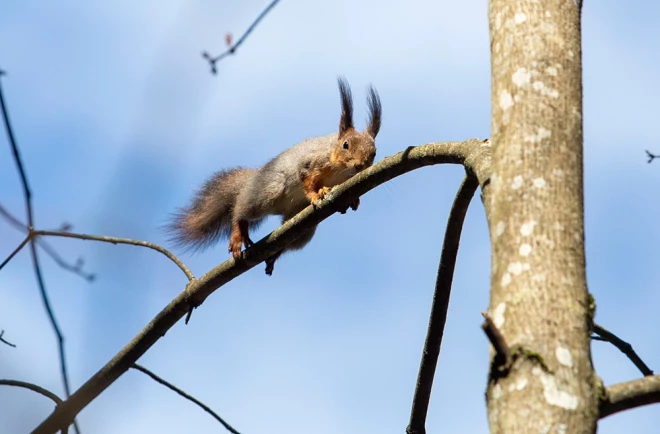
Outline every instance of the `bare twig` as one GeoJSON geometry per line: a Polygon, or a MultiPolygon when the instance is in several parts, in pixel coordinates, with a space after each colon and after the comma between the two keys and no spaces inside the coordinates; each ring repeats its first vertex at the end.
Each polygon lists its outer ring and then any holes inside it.
{"type": "Polygon", "coordinates": [[[62,399],[52,392],[37,385],[30,383],[16,380],[12,380],[0,379],[0,385],[12,386],[19,387],[31,390],[44,396],[54,401],[56,405],[63,403],[62,399]]]}
{"type": "Polygon", "coordinates": [[[1,342],[11,347],[16,348],[16,345],[12,343],[11,343],[3,338],[4,334],[4,330],[0,331],[0,342],[1,342]]]}
{"type": "Polygon", "coordinates": [[[217,74],[216,63],[231,54],[233,55],[238,48],[258,24],[279,1],[280,0],[273,0],[260,14],[236,43],[232,45],[228,39],[229,49],[215,57],[211,57],[205,50],[202,54],[202,57],[208,61],[210,65],[212,74],[217,74]]]}
{"type": "Polygon", "coordinates": [[[0,270],[21,250],[30,240],[32,236],[33,235],[28,235],[14,250],[0,265],[0,270]]]}
{"type": "Polygon", "coordinates": [[[486,214],[490,214],[488,195],[490,172],[490,142],[476,139],[460,142],[435,143],[416,147],[411,147],[368,168],[337,187],[316,207],[309,206],[280,227],[245,251],[236,259],[231,258],[213,269],[200,278],[189,283],[183,291],[152,319],[150,323],[107,363],[75,392],[32,432],[36,434],[52,433],[60,426],[72,419],[86,406],[125,372],[180,319],[188,312],[190,306],[198,306],[218,288],[265,260],[297,238],[300,234],[324,220],[331,215],[348,207],[355,199],[376,187],[400,175],[421,167],[437,164],[463,164],[467,170],[476,176],[482,189],[486,214]]]}
{"type": "Polygon", "coordinates": [[[600,401],[599,410],[599,417],[601,419],[616,413],[646,405],[660,403],[660,376],[654,375],[610,386],[605,389],[604,398],[600,401]]]}
{"type": "Polygon", "coordinates": [[[609,342],[617,348],[631,360],[644,376],[652,376],[654,373],[642,360],[634,350],[631,344],[621,339],[598,324],[594,323],[593,326],[593,330],[596,335],[591,339],[609,342]]]}
{"type": "MultiPolygon", "coordinates": [[[[67,397],[70,397],[70,390],[64,345],[64,339],[50,304],[41,272],[39,264],[37,251],[34,237],[30,237],[30,247],[34,270],[37,280],[43,302],[53,329],[57,337],[60,359],[60,365],[62,378],[67,397]]],[[[16,165],[20,175],[21,184],[23,189],[27,220],[27,229],[31,232],[34,227],[33,213],[32,209],[31,194],[27,177],[20,155],[19,149],[14,136],[0,81],[0,105],[2,112],[5,127],[16,165]]],[[[66,423],[67,426],[72,420],[77,434],[79,434],[79,430],[76,421],[72,419],[66,423]]],[[[58,424],[53,428],[57,429],[65,424],[58,424]]]]}
{"type": "MultiPolygon", "coordinates": [[[[91,282],[95,279],[95,275],[92,273],[88,273],[82,270],[82,258],[79,258],[75,264],[71,264],[64,260],[50,244],[46,242],[46,240],[38,237],[36,241],[45,252],[62,268],[73,273],[78,275],[86,280],[91,282]]],[[[21,221],[0,205],[0,214],[13,226],[17,229],[29,234],[30,232],[26,224],[22,223],[21,221]]],[[[64,224],[61,231],[66,231],[70,230],[71,226],[70,224],[64,224]]]]}
{"type": "Polygon", "coordinates": [[[241,434],[225,421],[210,408],[200,401],[168,382],[142,366],[137,364],[132,364],[132,368],[142,372],[150,377],[157,382],[172,390],[184,398],[196,404],[218,421],[229,431],[234,434],[241,434]]]}
{"type": "MultiPolygon", "coordinates": [[[[52,400],[57,405],[61,404],[64,401],[52,392],[35,384],[16,380],[10,380],[0,379],[0,385],[12,386],[17,387],[24,388],[33,391],[46,397],[52,400]]],[[[68,434],[68,425],[60,429],[62,434],[68,434]]]]}
{"type": "Polygon", "coordinates": [[[651,163],[654,159],[659,158],[660,158],[660,155],[651,153],[651,152],[647,150],[645,151],[649,159],[648,158],[648,163],[651,163]]]}
{"type": "Polygon", "coordinates": [[[470,174],[466,174],[458,190],[450,212],[445,232],[445,236],[437,274],[430,317],[418,375],[409,424],[405,431],[409,434],[425,434],[425,425],[433,382],[442,341],[448,310],[453,277],[463,224],[471,200],[478,186],[478,180],[470,174]]]}
{"type": "Polygon", "coordinates": [[[482,324],[482,328],[490,341],[495,351],[495,358],[493,362],[494,366],[500,368],[508,366],[511,360],[511,350],[497,327],[486,312],[481,313],[485,319],[484,323],[482,324]]]}
{"type": "Polygon", "coordinates": [[[194,280],[194,276],[184,263],[180,260],[172,253],[163,247],[154,243],[145,241],[114,237],[72,233],[70,232],[56,231],[36,230],[32,232],[36,235],[47,236],[54,236],[87,240],[91,240],[116,244],[124,244],[145,247],[159,252],[167,257],[178,266],[190,281],[194,280]]]}

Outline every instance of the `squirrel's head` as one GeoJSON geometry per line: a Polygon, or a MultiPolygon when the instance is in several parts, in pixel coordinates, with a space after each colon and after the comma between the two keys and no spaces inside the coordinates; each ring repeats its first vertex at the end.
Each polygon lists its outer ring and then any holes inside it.
{"type": "Polygon", "coordinates": [[[353,175],[372,165],[376,154],[375,139],[380,129],[382,108],[378,94],[373,87],[369,85],[367,101],[370,113],[368,124],[363,133],[355,130],[353,122],[353,105],[351,91],[349,86],[345,79],[340,77],[338,80],[342,109],[337,140],[331,156],[332,165],[345,166],[353,175]]]}

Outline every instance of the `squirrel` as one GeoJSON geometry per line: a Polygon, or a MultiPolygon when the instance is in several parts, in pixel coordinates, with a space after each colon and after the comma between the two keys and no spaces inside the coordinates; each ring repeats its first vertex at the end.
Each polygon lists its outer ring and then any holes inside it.
{"type": "MultiPolygon", "coordinates": [[[[235,259],[240,256],[242,244],[247,250],[253,243],[249,236],[249,230],[256,230],[269,214],[282,216],[282,224],[310,205],[317,205],[332,189],[366,168],[372,165],[376,154],[375,139],[380,129],[382,112],[380,98],[373,86],[369,85],[367,101],[370,114],[367,128],[362,132],[358,132],[353,125],[353,104],[351,90],[346,80],[339,76],[338,81],[341,103],[341,113],[338,132],[319,137],[309,138],[282,152],[259,169],[238,167],[218,171],[211,176],[195,194],[189,206],[178,210],[167,228],[174,244],[195,250],[203,250],[221,238],[229,239],[228,250],[235,259]]],[[[266,275],[272,275],[275,262],[283,252],[301,249],[310,242],[316,230],[316,225],[301,234],[298,238],[266,260],[266,275]]],[[[359,204],[359,198],[349,205],[352,210],[357,211],[359,204]]]]}

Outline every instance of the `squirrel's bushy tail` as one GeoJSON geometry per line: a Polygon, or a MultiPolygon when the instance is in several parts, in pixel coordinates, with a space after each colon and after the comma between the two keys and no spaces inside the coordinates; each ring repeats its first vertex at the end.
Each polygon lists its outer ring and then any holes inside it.
{"type": "MultiPolygon", "coordinates": [[[[256,174],[258,170],[239,167],[219,171],[212,175],[196,193],[188,207],[180,209],[173,217],[172,222],[165,227],[170,236],[168,240],[176,246],[188,250],[202,250],[208,247],[220,238],[229,238],[232,228],[232,215],[239,191],[256,174]]],[[[250,229],[256,229],[264,219],[250,222],[250,229]]]]}

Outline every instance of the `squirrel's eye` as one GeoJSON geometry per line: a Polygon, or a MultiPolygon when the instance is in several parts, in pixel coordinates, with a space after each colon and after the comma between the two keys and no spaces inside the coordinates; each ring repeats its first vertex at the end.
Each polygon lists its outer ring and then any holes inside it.
{"type": "Polygon", "coordinates": [[[343,143],[343,148],[347,150],[349,149],[349,145],[347,141],[343,143]]]}

